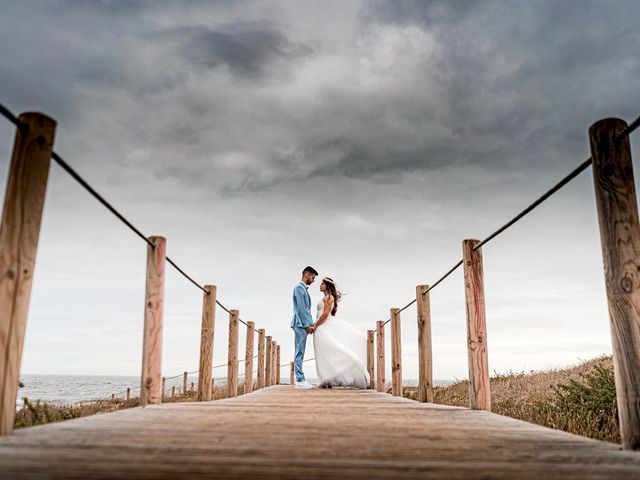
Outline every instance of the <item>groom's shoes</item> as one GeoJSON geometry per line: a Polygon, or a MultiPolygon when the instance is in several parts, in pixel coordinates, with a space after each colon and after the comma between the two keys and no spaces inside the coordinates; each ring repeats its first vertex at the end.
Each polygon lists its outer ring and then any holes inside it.
{"type": "Polygon", "coordinates": [[[300,382],[296,381],[294,389],[311,389],[314,387],[310,383],[305,380],[304,380],[300,382]]]}

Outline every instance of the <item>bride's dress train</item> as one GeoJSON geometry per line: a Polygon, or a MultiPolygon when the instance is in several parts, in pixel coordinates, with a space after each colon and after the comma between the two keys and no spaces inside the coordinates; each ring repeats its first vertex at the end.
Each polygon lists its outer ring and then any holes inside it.
{"type": "MultiPolygon", "coordinates": [[[[367,350],[367,340],[366,335],[355,328],[347,322],[337,317],[330,315],[325,322],[318,326],[312,335],[315,354],[316,370],[321,384],[329,384],[333,386],[339,386],[363,389],[368,388],[370,378],[366,366],[367,350]]],[[[317,307],[317,319],[323,313],[324,303],[321,299],[317,307]]]]}

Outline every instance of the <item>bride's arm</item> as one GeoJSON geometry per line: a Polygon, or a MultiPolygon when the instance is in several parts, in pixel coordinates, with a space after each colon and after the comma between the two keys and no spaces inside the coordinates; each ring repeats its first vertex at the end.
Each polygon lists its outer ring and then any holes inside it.
{"type": "Polygon", "coordinates": [[[333,306],[333,301],[334,303],[333,297],[329,296],[328,300],[324,300],[324,309],[321,315],[312,326],[314,330],[320,325],[325,322],[333,306]]]}

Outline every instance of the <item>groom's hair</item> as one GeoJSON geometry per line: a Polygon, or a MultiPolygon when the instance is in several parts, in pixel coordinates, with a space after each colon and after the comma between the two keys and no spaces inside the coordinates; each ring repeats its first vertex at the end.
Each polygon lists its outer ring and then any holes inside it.
{"type": "Polygon", "coordinates": [[[303,276],[307,274],[312,274],[317,276],[318,274],[318,273],[314,268],[310,266],[306,266],[302,272],[303,276]]]}

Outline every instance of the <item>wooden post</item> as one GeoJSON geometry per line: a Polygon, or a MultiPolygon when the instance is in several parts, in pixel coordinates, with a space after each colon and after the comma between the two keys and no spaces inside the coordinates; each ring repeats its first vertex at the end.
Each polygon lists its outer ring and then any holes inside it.
{"type": "Polygon", "coordinates": [[[271,381],[270,385],[275,385],[277,384],[276,380],[277,376],[277,363],[276,365],[277,357],[277,343],[276,341],[272,341],[271,356],[271,381]]]}
{"type": "Polygon", "coordinates": [[[155,246],[147,245],[147,264],[145,302],[143,349],[141,383],[141,407],[150,404],[160,404],[162,395],[161,376],[164,297],[165,264],[166,252],[166,238],[158,236],[153,236],[148,239],[155,246]]]}
{"type": "Polygon", "coordinates": [[[385,392],[385,354],[384,325],[384,321],[377,321],[377,392],[385,392]]]}
{"type": "Polygon", "coordinates": [[[113,402],[115,402],[115,395],[116,394],[112,393],[111,400],[113,402]]]}
{"type": "Polygon", "coordinates": [[[186,395],[187,393],[188,376],[188,372],[185,371],[183,374],[183,395],[186,395]]]}
{"type": "Polygon", "coordinates": [[[622,442],[626,449],[640,450],[640,276],[640,227],[629,139],[614,140],[614,136],[628,126],[625,121],[609,117],[596,123],[589,130],[593,167],[593,173],[604,267],[613,351],[617,403],[622,442]]]}
{"type": "Polygon", "coordinates": [[[469,394],[470,408],[491,411],[490,387],[485,309],[482,254],[481,249],[474,250],[474,247],[481,241],[467,238],[463,243],[464,280],[465,288],[467,327],[469,378],[469,394]]]}
{"type": "Polygon", "coordinates": [[[217,287],[214,285],[204,285],[206,292],[203,293],[202,320],[201,329],[200,354],[199,363],[197,401],[211,401],[212,381],[213,344],[214,340],[217,287]]]}
{"type": "Polygon", "coordinates": [[[195,389],[195,385],[194,382],[191,382],[191,390],[189,390],[193,393],[195,389]]]}
{"type": "Polygon", "coordinates": [[[392,361],[392,395],[397,396],[402,396],[402,367],[401,344],[401,330],[399,309],[395,308],[390,309],[391,327],[391,339],[392,361]]]}
{"type": "Polygon", "coordinates": [[[174,398],[175,396],[175,386],[172,386],[171,393],[171,398],[174,398]]]}
{"type": "Polygon", "coordinates": [[[239,310],[231,310],[229,318],[229,331],[228,354],[227,385],[227,397],[236,397],[238,393],[238,328],[239,310]]]}
{"type": "Polygon", "coordinates": [[[291,362],[290,365],[290,385],[295,385],[295,366],[294,362],[291,362]]]}
{"type": "Polygon", "coordinates": [[[416,288],[417,310],[418,340],[419,369],[418,384],[418,402],[433,402],[433,381],[431,325],[430,306],[430,300],[428,291],[429,285],[418,285],[416,288]]]}
{"type": "Polygon", "coordinates": [[[163,401],[165,400],[166,390],[166,378],[164,377],[162,377],[162,389],[161,400],[163,401]]]}
{"type": "Polygon", "coordinates": [[[374,363],[375,359],[374,352],[374,330],[368,330],[367,335],[367,368],[370,378],[369,388],[374,389],[375,382],[374,371],[374,363]]]}
{"type": "Polygon", "coordinates": [[[259,329],[258,344],[257,382],[259,389],[265,387],[265,329],[259,329]]]}
{"type": "Polygon", "coordinates": [[[130,387],[128,387],[126,391],[126,401],[128,402],[130,399],[130,387]]]}
{"type": "Polygon", "coordinates": [[[17,128],[5,194],[2,221],[0,228],[0,353],[0,435],[10,434],[13,427],[22,353],[39,236],[56,125],[55,121],[39,113],[22,113],[18,119],[29,127],[17,128]]]}
{"type": "Polygon", "coordinates": [[[266,336],[266,347],[265,370],[265,386],[269,387],[272,383],[271,382],[272,375],[271,377],[272,367],[272,336],[266,336]]]}
{"type": "Polygon", "coordinates": [[[280,345],[277,345],[276,352],[276,384],[279,385],[281,381],[281,364],[280,366],[281,358],[280,352],[281,348],[280,345]]]}
{"type": "Polygon", "coordinates": [[[245,389],[244,394],[253,392],[253,368],[254,346],[255,324],[252,320],[247,322],[246,337],[245,362],[245,389]]]}

